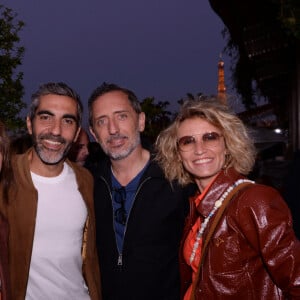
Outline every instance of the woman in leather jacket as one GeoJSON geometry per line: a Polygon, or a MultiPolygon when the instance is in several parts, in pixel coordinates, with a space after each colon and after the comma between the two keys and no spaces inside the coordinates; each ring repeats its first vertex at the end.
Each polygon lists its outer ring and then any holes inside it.
{"type": "Polygon", "coordinates": [[[256,184],[245,177],[252,170],[255,160],[255,147],[243,122],[224,105],[222,105],[217,99],[191,100],[184,103],[174,122],[159,135],[156,145],[157,149],[157,159],[169,180],[177,179],[183,186],[194,181],[199,189],[190,200],[190,213],[187,218],[181,243],[180,258],[181,280],[181,294],[183,300],[196,299],[300,299],[300,244],[293,231],[291,214],[285,202],[276,190],[265,185],[256,184]]]}
{"type": "MultiPolygon", "coordinates": [[[[6,300],[10,299],[9,286],[8,282],[9,278],[8,271],[8,223],[0,211],[0,300],[6,300]]],[[[9,150],[9,139],[6,133],[4,125],[0,120],[0,179],[2,187],[0,192],[2,192],[0,201],[7,201],[8,187],[12,180],[12,172],[10,167],[9,150]]]]}

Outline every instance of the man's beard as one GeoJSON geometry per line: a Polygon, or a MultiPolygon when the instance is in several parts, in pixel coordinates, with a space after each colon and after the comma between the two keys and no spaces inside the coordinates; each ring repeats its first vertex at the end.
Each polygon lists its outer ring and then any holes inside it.
{"type": "Polygon", "coordinates": [[[44,164],[53,165],[57,164],[64,159],[65,159],[72,145],[72,143],[68,143],[65,139],[60,136],[55,136],[49,133],[45,134],[41,134],[37,137],[33,132],[33,136],[32,134],[34,148],[38,156],[44,164]],[[57,151],[45,148],[42,142],[40,142],[46,139],[47,140],[60,143],[65,146],[58,151],[57,151]]]}
{"type": "MultiPolygon", "coordinates": [[[[101,142],[100,143],[101,146],[106,155],[107,155],[113,160],[121,160],[129,156],[137,147],[141,142],[140,135],[139,131],[136,131],[135,139],[124,149],[121,149],[123,150],[113,152],[101,142]]],[[[128,139],[128,138],[129,137],[118,134],[109,138],[106,142],[109,143],[110,141],[111,140],[116,139],[121,137],[125,138],[124,137],[128,139]]]]}

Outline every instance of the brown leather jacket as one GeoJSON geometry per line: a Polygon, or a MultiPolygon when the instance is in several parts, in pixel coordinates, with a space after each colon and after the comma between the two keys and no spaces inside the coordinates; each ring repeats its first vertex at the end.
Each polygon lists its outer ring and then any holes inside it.
{"type": "MultiPolygon", "coordinates": [[[[276,190],[268,186],[252,184],[237,193],[228,205],[211,239],[202,265],[196,277],[192,299],[256,299],[300,299],[300,243],[296,238],[292,228],[292,221],[290,212],[285,202],[276,190]]],[[[226,174],[222,171],[196,210],[193,200],[191,199],[191,211],[186,223],[182,243],[185,239],[190,228],[197,217],[204,219],[212,209],[215,202],[222,194],[230,186],[238,179],[245,178],[230,168],[226,174]]],[[[184,261],[181,248],[180,255],[180,260],[182,291],[182,297],[191,282],[191,269],[184,261]]],[[[213,220],[213,216],[204,233],[203,239],[204,241],[213,220]]]]}
{"type": "MultiPolygon", "coordinates": [[[[10,189],[9,194],[9,204],[2,207],[1,209],[8,221],[9,225],[9,265],[12,300],[25,300],[30,264],[35,226],[38,197],[37,192],[32,182],[28,159],[27,157],[31,149],[24,154],[15,156],[12,161],[16,183],[15,187],[10,189]]],[[[67,160],[67,163],[73,168],[78,184],[78,189],[82,195],[88,211],[89,221],[87,232],[85,252],[85,258],[82,269],[85,280],[89,290],[91,300],[102,300],[101,293],[100,275],[95,238],[95,221],[93,199],[93,180],[91,175],[86,169],[75,164],[67,160]]]]}

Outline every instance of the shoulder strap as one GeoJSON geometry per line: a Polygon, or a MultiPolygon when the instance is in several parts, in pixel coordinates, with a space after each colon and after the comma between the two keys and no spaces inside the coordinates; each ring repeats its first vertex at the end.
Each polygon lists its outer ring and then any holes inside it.
{"type": "Polygon", "coordinates": [[[230,201],[238,191],[251,184],[253,184],[253,182],[249,181],[245,181],[247,182],[244,182],[235,187],[227,196],[218,210],[214,219],[209,229],[209,231],[206,237],[204,244],[202,248],[201,253],[200,265],[202,264],[203,258],[208,244],[223,214],[225,209],[229,203],[230,201]]]}
{"type": "Polygon", "coordinates": [[[212,222],[211,226],[209,227],[209,231],[202,247],[200,260],[198,269],[196,277],[193,286],[190,300],[194,300],[194,295],[196,286],[197,278],[199,277],[199,273],[204,260],[204,258],[206,253],[207,247],[223,214],[225,209],[229,203],[230,201],[238,191],[244,188],[249,185],[255,183],[252,181],[248,180],[241,183],[234,188],[227,196],[218,210],[215,217],[212,222]]]}

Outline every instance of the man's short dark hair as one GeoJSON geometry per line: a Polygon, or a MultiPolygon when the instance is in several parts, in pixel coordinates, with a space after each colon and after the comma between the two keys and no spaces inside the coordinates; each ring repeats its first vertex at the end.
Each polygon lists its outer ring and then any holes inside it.
{"type": "Polygon", "coordinates": [[[77,117],[78,125],[80,125],[82,120],[83,107],[79,96],[75,91],[66,84],[62,82],[56,82],[58,83],[51,82],[40,85],[37,91],[32,95],[31,100],[29,115],[28,115],[31,121],[32,121],[35,116],[35,114],[40,102],[40,98],[43,96],[52,94],[55,95],[65,96],[69,97],[73,99],[77,102],[77,117]]]}
{"type": "Polygon", "coordinates": [[[99,97],[110,92],[118,91],[122,92],[126,95],[127,95],[129,101],[132,107],[136,112],[139,115],[142,111],[140,103],[137,97],[134,93],[134,92],[128,89],[124,88],[112,83],[108,83],[104,82],[101,86],[97,87],[92,93],[88,100],[89,120],[90,126],[92,126],[93,125],[92,120],[92,108],[93,104],[96,100],[99,97]]]}

